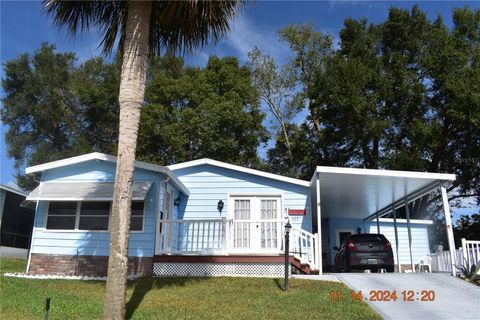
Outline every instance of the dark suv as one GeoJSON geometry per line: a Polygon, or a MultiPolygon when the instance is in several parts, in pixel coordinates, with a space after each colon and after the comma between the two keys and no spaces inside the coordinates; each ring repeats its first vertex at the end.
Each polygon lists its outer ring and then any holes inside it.
{"type": "Polygon", "coordinates": [[[388,272],[394,272],[394,261],[392,249],[390,242],[381,234],[357,234],[353,235],[347,236],[343,242],[340,248],[334,247],[337,251],[335,259],[335,270],[338,272],[348,272],[352,270],[362,270],[369,269],[373,272],[377,272],[380,268],[384,268],[388,272]]]}

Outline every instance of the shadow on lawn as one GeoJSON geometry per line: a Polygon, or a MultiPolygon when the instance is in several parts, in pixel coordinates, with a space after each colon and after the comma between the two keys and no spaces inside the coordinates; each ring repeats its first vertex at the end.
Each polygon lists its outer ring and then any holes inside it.
{"type": "Polygon", "coordinates": [[[284,280],[282,279],[276,278],[272,280],[274,281],[274,282],[280,290],[284,291],[284,280]]]}
{"type": "Polygon", "coordinates": [[[128,287],[133,287],[133,291],[132,295],[127,303],[126,308],[126,319],[131,319],[134,313],[138,308],[141,303],[148,292],[153,289],[159,289],[170,286],[183,286],[188,283],[192,283],[202,281],[210,278],[180,277],[147,277],[128,283],[128,287]]]}

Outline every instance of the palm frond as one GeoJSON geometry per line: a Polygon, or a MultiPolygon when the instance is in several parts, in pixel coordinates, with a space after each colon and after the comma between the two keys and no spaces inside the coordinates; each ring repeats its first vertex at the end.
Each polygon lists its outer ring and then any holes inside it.
{"type": "MultiPolygon", "coordinates": [[[[237,8],[245,2],[233,0],[203,1],[199,0],[186,0],[182,1],[153,1],[150,25],[149,48],[150,53],[157,55],[161,54],[162,49],[170,51],[190,51],[211,41],[216,42],[229,31],[229,21],[235,16],[237,8]]],[[[100,45],[105,53],[109,53],[114,49],[117,39],[122,50],[125,26],[128,12],[128,1],[113,0],[105,1],[43,0],[44,12],[52,16],[55,24],[66,28],[69,33],[74,35],[78,32],[84,32],[93,28],[97,29],[101,37],[100,45]]]]}

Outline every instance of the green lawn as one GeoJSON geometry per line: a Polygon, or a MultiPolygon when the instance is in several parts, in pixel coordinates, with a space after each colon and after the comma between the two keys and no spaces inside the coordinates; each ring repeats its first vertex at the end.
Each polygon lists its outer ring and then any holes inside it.
{"type": "MultiPolygon", "coordinates": [[[[344,296],[350,296],[350,289],[340,283],[291,279],[289,293],[281,291],[282,280],[276,279],[215,277],[217,278],[146,278],[129,282],[127,301],[128,318],[135,319],[334,319],[382,319],[363,302],[339,301],[331,302],[330,297],[331,291],[342,291],[344,296]]],[[[0,314],[2,319],[42,319],[45,297],[52,297],[52,302],[49,319],[102,319],[102,314],[105,283],[93,281],[38,280],[3,277],[0,278],[0,314]]],[[[0,273],[16,271],[24,271],[25,262],[11,259],[2,259],[0,263],[0,273]]]]}

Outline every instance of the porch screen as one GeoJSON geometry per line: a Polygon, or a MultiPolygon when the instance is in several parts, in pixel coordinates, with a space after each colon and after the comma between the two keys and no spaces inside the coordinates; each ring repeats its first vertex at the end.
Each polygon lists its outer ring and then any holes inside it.
{"type": "Polygon", "coordinates": [[[277,248],[277,221],[273,221],[277,219],[277,200],[261,200],[261,209],[260,207],[261,220],[271,220],[269,221],[261,221],[261,248],[265,248],[269,249],[273,248],[277,248]]]}
{"type": "Polygon", "coordinates": [[[250,200],[244,199],[234,200],[234,235],[233,239],[235,248],[250,248],[250,221],[244,221],[251,219],[251,204],[250,200]]]}

